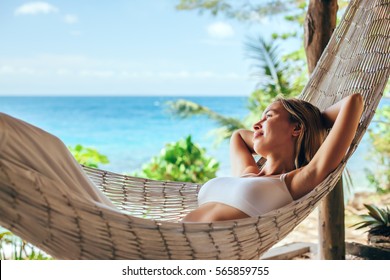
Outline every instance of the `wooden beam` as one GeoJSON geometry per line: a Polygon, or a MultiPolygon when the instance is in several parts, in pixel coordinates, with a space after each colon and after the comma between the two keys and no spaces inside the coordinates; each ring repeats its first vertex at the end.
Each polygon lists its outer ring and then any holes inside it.
{"type": "Polygon", "coordinates": [[[347,253],[351,255],[370,260],[390,260],[390,250],[383,249],[357,243],[351,242],[353,243],[346,243],[346,245],[347,253]]]}
{"type": "Polygon", "coordinates": [[[326,198],[324,198],[319,208],[319,259],[334,260],[345,260],[345,240],[344,201],[342,180],[340,179],[336,185],[332,192],[330,192],[326,198]]]}
{"type": "MultiPolygon", "coordinates": [[[[335,188],[328,196],[324,198],[320,208],[319,220],[320,224],[319,231],[319,255],[320,259],[345,259],[345,242],[344,215],[344,207],[342,181],[340,181],[335,188]]],[[[338,5],[337,0],[310,0],[304,26],[305,39],[304,43],[308,66],[309,73],[311,74],[315,67],[333,32],[336,26],[338,5]]]]}
{"type": "Polygon", "coordinates": [[[317,244],[312,243],[308,243],[301,242],[297,243],[290,243],[279,247],[275,247],[271,249],[261,256],[260,260],[289,260],[294,258],[295,257],[300,256],[306,253],[311,253],[315,254],[317,250],[317,244]]]}

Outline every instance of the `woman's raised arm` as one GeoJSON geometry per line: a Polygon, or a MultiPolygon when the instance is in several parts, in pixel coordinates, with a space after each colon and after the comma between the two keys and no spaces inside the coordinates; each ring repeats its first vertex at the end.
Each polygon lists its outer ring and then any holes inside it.
{"type": "Polygon", "coordinates": [[[240,176],[247,173],[256,173],[259,171],[255,160],[253,156],[254,152],[253,147],[253,131],[241,129],[234,132],[231,137],[230,142],[230,157],[232,172],[232,176],[240,176]]]}
{"type": "Polygon", "coordinates": [[[346,153],[355,135],[363,109],[363,97],[359,94],[354,94],[344,98],[335,104],[326,109],[323,113],[324,124],[327,128],[332,127],[331,131],[324,142],[308,165],[302,168],[300,172],[295,174],[291,181],[292,192],[294,192],[295,196],[299,197],[305,194],[325,179],[327,175],[333,171],[339,165],[346,153]]]}

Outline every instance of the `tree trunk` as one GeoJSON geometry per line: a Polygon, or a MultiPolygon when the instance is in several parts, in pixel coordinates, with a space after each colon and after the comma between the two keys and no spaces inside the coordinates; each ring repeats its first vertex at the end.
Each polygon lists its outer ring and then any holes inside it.
{"type": "MultiPolygon", "coordinates": [[[[319,259],[345,259],[345,240],[344,217],[344,206],[342,180],[340,179],[333,191],[324,199],[320,206],[319,223],[319,259]]],[[[337,0],[310,0],[308,11],[306,16],[304,28],[305,36],[304,44],[306,53],[309,73],[312,73],[336,26],[337,14],[338,7],[337,0]]]]}
{"type": "Polygon", "coordinates": [[[304,30],[305,36],[304,43],[308,65],[309,73],[312,73],[335,28],[336,24],[338,5],[336,0],[310,0],[304,26],[304,30]]]}

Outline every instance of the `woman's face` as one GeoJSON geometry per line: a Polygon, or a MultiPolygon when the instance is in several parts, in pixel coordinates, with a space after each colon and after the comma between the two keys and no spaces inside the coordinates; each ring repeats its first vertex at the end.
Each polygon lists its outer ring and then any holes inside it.
{"type": "Polygon", "coordinates": [[[283,152],[287,148],[291,148],[290,145],[294,145],[293,136],[293,132],[296,124],[290,122],[290,115],[280,102],[277,101],[268,106],[266,110],[265,110],[261,119],[253,125],[254,133],[253,139],[255,152],[263,156],[267,156],[271,152],[283,152]]]}

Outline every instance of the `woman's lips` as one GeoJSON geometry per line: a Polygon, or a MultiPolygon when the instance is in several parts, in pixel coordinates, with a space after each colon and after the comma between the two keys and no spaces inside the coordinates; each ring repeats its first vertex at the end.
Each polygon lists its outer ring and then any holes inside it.
{"type": "Polygon", "coordinates": [[[263,135],[263,132],[261,131],[257,131],[255,132],[254,133],[253,139],[254,138],[256,138],[263,135]]]}

